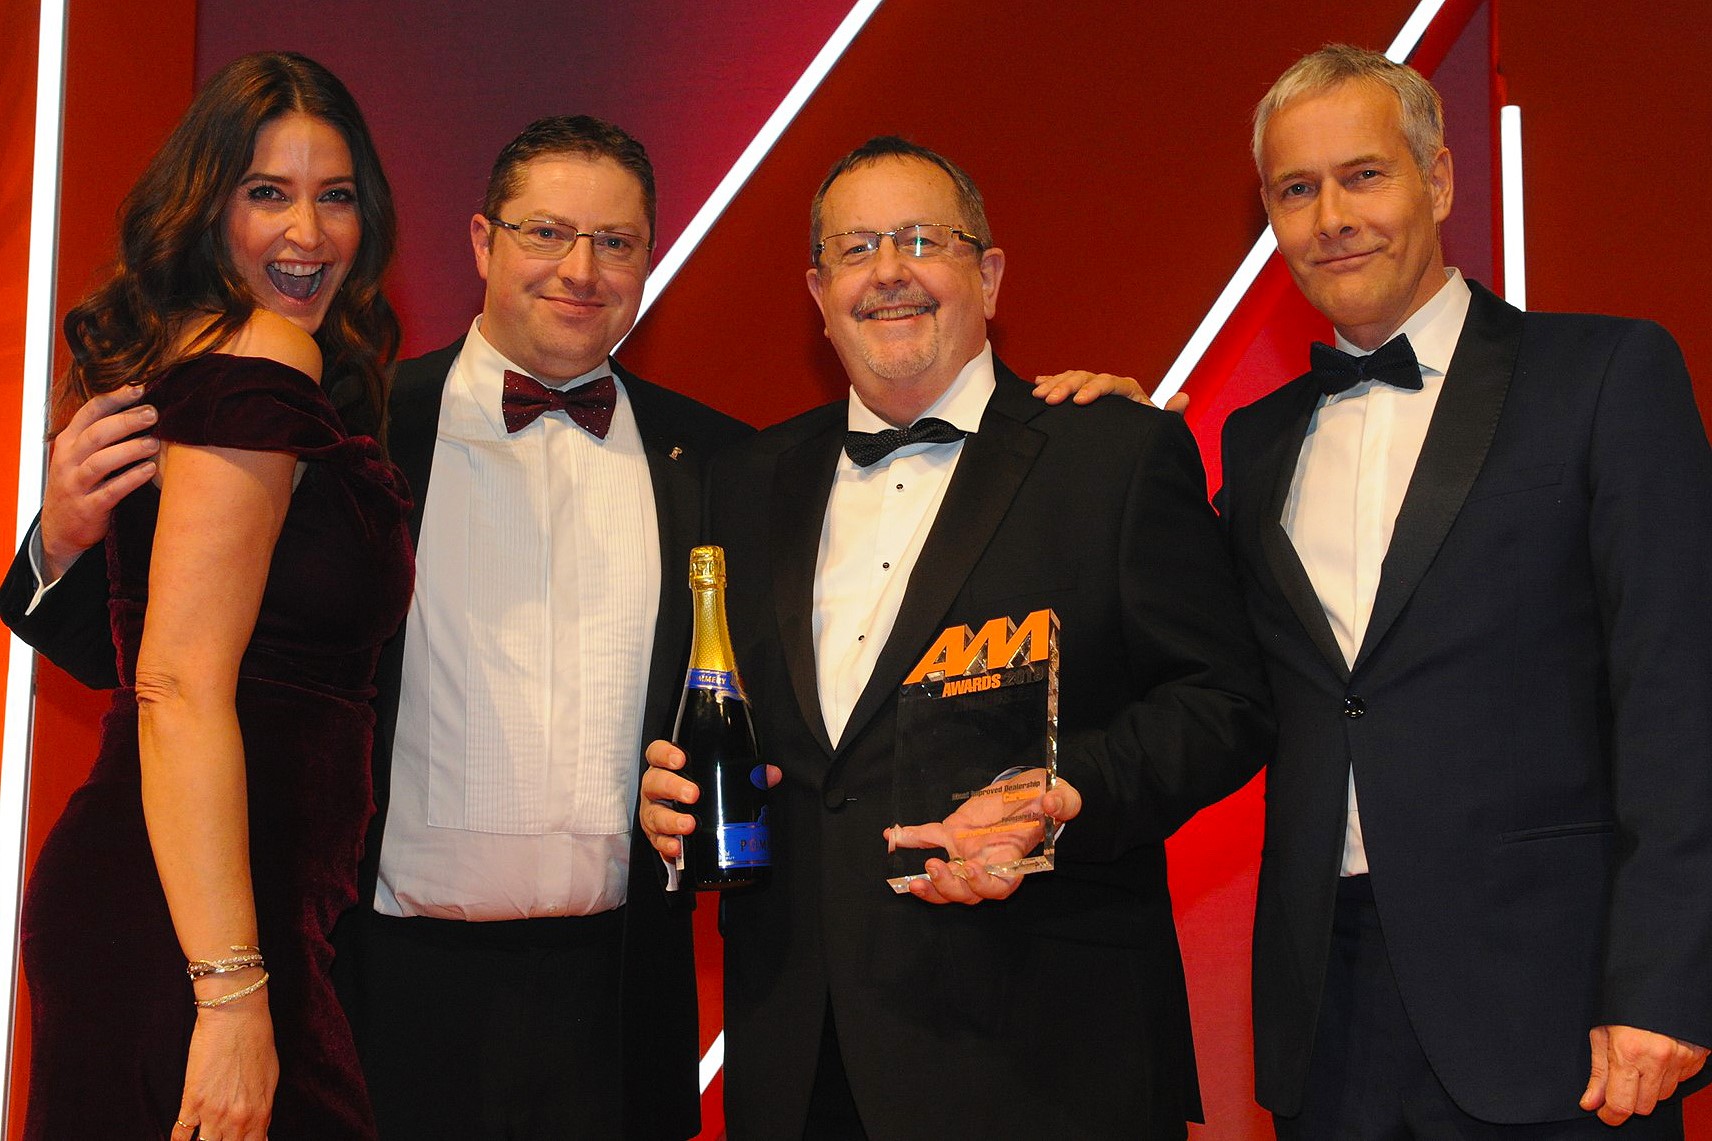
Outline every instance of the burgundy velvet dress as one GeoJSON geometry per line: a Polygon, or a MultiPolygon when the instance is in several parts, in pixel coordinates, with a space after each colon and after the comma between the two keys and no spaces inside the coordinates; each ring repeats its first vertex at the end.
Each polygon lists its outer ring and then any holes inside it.
{"type": "MultiPolygon", "coordinates": [[[[247,768],[252,876],[280,1071],[270,1141],[334,1141],[374,1137],[373,1120],[349,1027],[331,986],[329,933],[338,914],[356,901],[356,870],[371,805],[372,679],[381,647],[403,620],[413,580],[403,484],[371,438],[347,436],[323,393],[307,376],[274,361],[213,354],[177,367],[149,387],[161,439],[191,444],[294,453],[306,462],[275,549],[255,631],[242,661],[236,699],[247,768]]],[[[32,1061],[26,1137],[46,1141],[125,1141],[167,1138],[180,1102],[188,1044],[195,1019],[192,990],[153,861],[140,802],[135,674],[159,495],[147,485],[121,504],[106,545],[112,626],[121,683],[103,723],[100,755],[42,849],[25,898],[22,945],[32,1013],[32,1061]]]]}

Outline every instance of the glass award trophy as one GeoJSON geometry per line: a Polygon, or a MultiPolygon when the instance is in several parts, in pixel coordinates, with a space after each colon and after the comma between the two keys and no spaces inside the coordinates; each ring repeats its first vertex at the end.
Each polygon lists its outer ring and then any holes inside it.
{"type": "Polygon", "coordinates": [[[1059,664],[1059,621],[1053,610],[1038,610],[1018,622],[1008,617],[993,618],[976,631],[960,625],[943,631],[900,688],[894,758],[893,819],[899,825],[888,831],[889,883],[897,894],[907,893],[910,881],[926,878],[924,860],[939,855],[958,870],[963,863],[977,863],[992,874],[1008,876],[1051,870],[1059,825],[1042,811],[1042,798],[1056,783],[1059,664]]]}

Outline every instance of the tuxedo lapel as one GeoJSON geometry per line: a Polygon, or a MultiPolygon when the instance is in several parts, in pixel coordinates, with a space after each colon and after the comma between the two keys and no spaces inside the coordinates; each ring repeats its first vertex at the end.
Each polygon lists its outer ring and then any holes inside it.
{"type": "Polygon", "coordinates": [[[407,521],[412,543],[418,542],[426,502],[443,394],[450,370],[464,344],[461,338],[457,342],[433,353],[401,363],[397,368],[388,405],[388,455],[405,477],[413,501],[407,521]]]}
{"type": "Polygon", "coordinates": [[[661,565],[661,594],[646,691],[645,725],[664,728],[669,722],[669,704],[678,691],[678,678],[668,676],[681,662],[682,632],[691,626],[689,595],[683,585],[688,568],[683,557],[700,536],[701,488],[700,474],[709,457],[690,455],[684,442],[674,434],[672,419],[659,404],[659,390],[613,362],[614,373],[623,384],[643,442],[655,504],[661,565]]]}
{"type": "Polygon", "coordinates": [[[1016,495],[1046,439],[1025,422],[1045,407],[1033,398],[1027,385],[995,360],[997,385],[976,433],[969,437],[918,559],[888,641],[878,657],[868,684],[855,704],[841,740],[841,749],[857,739],[866,723],[881,709],[941,629],[954,602],[1016,495]]]}
{"type": "Polygon", "coordinates": [[[1355,667],[1360,668],[1378,646],[1419,585],[1445,539],[1483,465],[1493,439],[1519,351],[1523,314],[1472,281],[1470,308],[1395,526],[1382,568],[1372,613],[1355,667]]]}
{"type": "Polygon", "coordinates": [[[1311,419],[1318,402],[1318,389],[1299,379],[1290,390],[1283,429],[1270,434],[1263,453],[1255,463],[1255,484],[1266,493],[1262,509],[1250,522],[1258,531],[1258,542],[1275,580],[1313,645],[1341,679],[1348,680],[1350,670],[1324,611],[1324,607],[1283,524],[1283,513],[1311,419]]]}
{"type": "Polygon", "coordinates": [[[822,530],[847,418],[840,407],[823,429],[780,456],[774,471],[771,520],[772,586],[784,662],[804,723],[829,758],[833,751],[819,699],[817,662],[812,629],[814,585],[822,530]]]}

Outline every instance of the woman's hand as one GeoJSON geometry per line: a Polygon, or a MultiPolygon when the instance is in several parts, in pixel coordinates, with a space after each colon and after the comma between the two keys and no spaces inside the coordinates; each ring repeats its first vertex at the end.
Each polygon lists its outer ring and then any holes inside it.
{"type": "MultiPolygon", "coordinates": [[[[183,1095],[170,1141],[265,1141],[279,1070],[265,988],[221,1007],[199,1009],[189,1049],[183,1095]]],[[[235,989],[228,979],[221,982],[226,992],[235,989]]]]}

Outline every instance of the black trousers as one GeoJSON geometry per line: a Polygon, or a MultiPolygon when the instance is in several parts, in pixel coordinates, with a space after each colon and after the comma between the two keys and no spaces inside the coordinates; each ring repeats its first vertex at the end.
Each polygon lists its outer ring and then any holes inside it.
{"type": "Polygon", "coordinates": [[[1357,876],[1340,880],[1326,984],[1310,1065],[1305,1102],[1300,1116],[1273,1118],[1279,1141],[1575,1141],[1600,1138],[1610,1141],[1680,1141],[1684,1134],[1680,1100],[1659,1106],[1649,1118],[1636,1117],[1614,1130],[1590,1113],[1565,1121],[1520,1125],[1499,1125],[1479,1120],[1461,1112],[1437,1078],[1416,1037],[1393,975],[1369,877],[1357,876]]]}
{"type": "Polygon", "coordinates": [[[864,1128],[849,1085],[838,1041],[833,1011],[829,1001],[824,1012],[823,1031],[803,1141],[869,1141],[864,1128]]]}
{"type": "Polygon", "coordinates": [[[620,965],[622,910],[586,917],[559,917],[483,923],[385,916],[370,911],[361,916],[360,946],[345,978],[354,1030],[382,1141],[604,1141],[622,1136],[622,1077],[620,1042],[620,965]]]}

